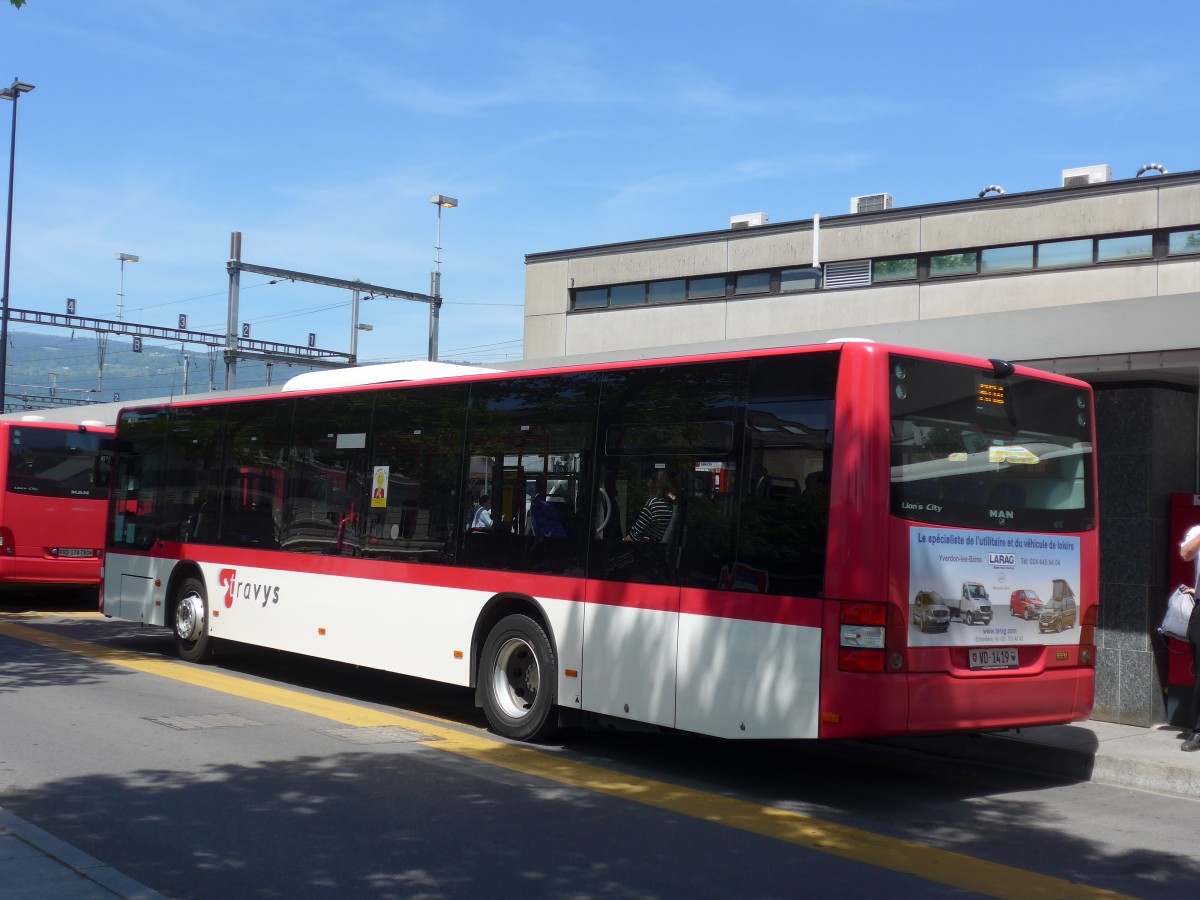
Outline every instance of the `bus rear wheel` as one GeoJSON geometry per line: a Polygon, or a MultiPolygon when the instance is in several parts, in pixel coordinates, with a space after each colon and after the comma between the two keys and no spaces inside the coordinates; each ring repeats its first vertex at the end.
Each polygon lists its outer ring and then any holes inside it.
{"type": "Polygon", "coordinates": [[[207,599],[203,582],[190,576],[182,581],[175,592],[173,603],[173,620],[177,653],[181,659],[191,662],[204,662],[211,658],[213,650],[213,642],[209,633],[207,599]]]}
{"type": "Polygon", "coordinates": [[[492,629],[484,646],[481,669],[483,707],[489,723],[497,733],[514,740],[532,741],[546,738],[554,732],[557,724],[553,717],[557,679],[557,665],[553,648],[545,631],[537,622],[525,615],[515,614],[504,618],[492,629]]]}

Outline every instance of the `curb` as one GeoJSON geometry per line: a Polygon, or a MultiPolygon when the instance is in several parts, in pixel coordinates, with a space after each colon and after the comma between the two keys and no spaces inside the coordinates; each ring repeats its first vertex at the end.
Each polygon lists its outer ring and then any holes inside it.
{"type": "MultiPolygon", "coordinates": [[[[94,887],[126,900],[167,900],[164,896],[94,858],[75,847],[0,807],[0,839],[7,837],[19,841],[42,857],[48,872],[60,869],[77,877],[81,889],[94,887]]],[[[77,896],[86,896],[81,891],[77,896]]]]}
{"type": "Polygon", "coordinates": [[[1030,772],[1050,777],[1132,788],[1186,797],[1200,798],[1200,759],[1195,759],[1196,765],[1176,764],[1157,758],[1165,752],[1160,746],[1154,754],[1138,754],[1136,745],[1124,746],[1121,740],[1095,742],[1090,746],[1061,746],[1029,739],[1017,734],[965,734],[958,735],[894,738],[875,745],[899,747],[926,755],[1030,772]]]}

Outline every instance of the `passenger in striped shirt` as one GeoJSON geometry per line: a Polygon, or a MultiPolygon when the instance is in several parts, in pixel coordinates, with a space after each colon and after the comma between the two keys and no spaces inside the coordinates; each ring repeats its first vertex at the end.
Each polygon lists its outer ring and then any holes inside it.
{"type": "Polygon", "coordinates": [[[675,492],[669,485],[665,485],[658,494],[647,501],[639,513],[625,540],[658,543],[662,542],[674,512],[675,492]]]}

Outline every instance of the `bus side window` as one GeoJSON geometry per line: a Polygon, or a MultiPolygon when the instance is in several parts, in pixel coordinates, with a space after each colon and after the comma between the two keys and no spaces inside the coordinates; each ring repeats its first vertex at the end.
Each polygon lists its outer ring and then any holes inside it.
{"type": "Polygon", "coordinates": [[[587,504],[588,465],[594,438],[599,381],[596,375],[561,374],[552,376],[494,381],[473,385],[467,434],[468,468],[463,479],[471,496],[487,493],[492,499],[493,531],[484,535],[468,534],[462,545],[462,560],[466,565],[522,571],[559,574],[582,573],[589,531],[587,504]]]}

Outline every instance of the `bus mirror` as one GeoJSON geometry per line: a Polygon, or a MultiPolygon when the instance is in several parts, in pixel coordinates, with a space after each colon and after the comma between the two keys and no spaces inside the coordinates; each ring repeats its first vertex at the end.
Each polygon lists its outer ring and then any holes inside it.
{"type": "Polygon", "coordinates": [[[94,460],[93,471],[93,484],[98,487],[105,487],[110,486],[113,463],[113,452],[104,450],[97,454],[94,460]]]}

